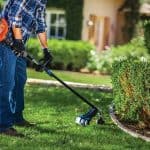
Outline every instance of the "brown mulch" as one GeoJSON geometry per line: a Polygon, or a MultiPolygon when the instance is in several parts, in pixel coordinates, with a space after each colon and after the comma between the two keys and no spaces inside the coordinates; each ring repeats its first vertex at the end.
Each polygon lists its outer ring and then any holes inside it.
{"type": "Polygon", "coordinates": [[[124,126],[133,131],[142,135],[150,138],[150,128],[140,128],[136,125],[132,124],[123,123],[124,126]]]}
{"type": "Polygon", "coordinates": [[[140,134],[149,138],[150,138],[150,128],[145,126],[142,127],[140,124],[128,122],[122,121],[118,115],[116,115],[116,116],[120,123],[121,121],[122,125],[123,125],[130,130],[135,132],[136,133],[140,134]]]}

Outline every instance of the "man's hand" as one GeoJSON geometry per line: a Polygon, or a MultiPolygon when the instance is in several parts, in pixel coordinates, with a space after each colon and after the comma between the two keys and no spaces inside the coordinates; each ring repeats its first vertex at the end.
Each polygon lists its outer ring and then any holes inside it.
{"type": "Polygon", "coordinates": [[[12,47],[14,54],[18,57],[22,55],[23,53],[24,50],[25,52],[25,47],[23,41],[24,40],[18,39],[14,39],[14,43],[13,43],[12,47]]]}
{"type": "Polygon", "coordinates": [[[43,55],[44,57],[43,58],[39,60],[39,65],[36,65],[35,68],[36,71],[41,72],[43,71],[43,67],[42,69],[43,66],[49,68],[50,68],[52,60],[53,60],[53,57],[50,51],[46,48],[44,48],[43,51],[43,55]]]}
{"type": "Polygon", "coordinates": [[[44,48],[43,51],[44,59],[43,57],[45,64],[47,62],[51,63],[53,59],[53,57],[51,53],[48,49],[49,48],[44,48]]]}

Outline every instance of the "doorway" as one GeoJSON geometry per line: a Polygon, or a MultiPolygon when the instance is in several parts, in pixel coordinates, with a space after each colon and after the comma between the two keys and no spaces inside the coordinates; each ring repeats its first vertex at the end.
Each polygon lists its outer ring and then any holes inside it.
{"type": "Polygon", "coordinates": [[[105,16],[97,16],[92,14],[89,16],[89,20],[88,27],[89,25],[88,35],[88,39],[90,42],[91,43],[95,45],[97,50],[100,51],[100,50],[104,50],[105,46],[108,46],[109,45],[109,41],[110,25],[110,18],[105,16]]]}

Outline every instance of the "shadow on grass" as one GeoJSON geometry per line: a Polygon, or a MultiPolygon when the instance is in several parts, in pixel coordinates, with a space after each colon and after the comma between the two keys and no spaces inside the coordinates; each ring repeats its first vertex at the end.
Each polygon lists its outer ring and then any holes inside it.
{"type": "MultiPolygon", "coordinates": [[[[135,139],[125,134],[113,125],[111,126],[106,125],[104,126],[96,126],[88,127],[93,131],[91,132],[87,132],[88,130],[88,128],[76,127],[70,126],[68,130],[68,128],[61,128],[61,129],[53,127],[53,129],[49,129],[41,127],[35,127],[34,129],[38,131],[42,134],[47,134],[51,136],[51,138],[40,141],[38,139],[34,139],[35,142],[38,142],[39,145],[49,145],[54,148],[57,149],[57,147],[64,149],[67,148],[67,149],[76,150],[80,149],[81,150],[97,150],[98,146],[100,150],[101,149],[107,149],[107,146],[113,149],[117,148],[118,149],[125,149],[131,148],[131,147],[135,149],[139,147],[143,142],[139,140],[139,145],[137,144],[133,144],[137,142],[137,139],[135,139]],[[87,147],[87,143],[92,143],[90,144],[87,147]],[[74,131],[71,130],[71,128],[74,128],[74,131]],[[76,141],[75,145],[74,142],[74,141],[76,141]],[[111,135],[113,135],[113,139],[112,137],[111,135]],[[54,138],[55,140],[52,139],[54,138]],[[83,131],[84,129],[84,133],[83,131]]],[[[145,148],[148,148],[148,144],[147,145],[146,143],[145,148]]]]}
{"type": "MultiPolygon", "coordinates": [[[[55,87],[49,88],[42,88],[38,86],[35,86],[33,87],[30,86],[26,88],[26,95],[28,102],[34,105],[38,105],[43,104],[49,105],[54,107],[58,107],[59,105],[62,107],[79,106],[85,103],[79,98],[71,92],[64,88],[53,88],[55,87]]],[[[98,106],[99,107],[105,107],[110,104],[112,100],[112,96],[111,94],[107,94],[95,91],[87,90],[80,90],[76,89],[79,93],[89,101],[98,106]]]]}
{"type": "Polygon", "coordinates": [[[34,128],[33,126],[33,129],[39,131],[42,135],[43,133],[50,134],[57,134],[58,133],[57,130],[48,128],[46,126],[45,128],[38,125],[37,124],[34,128]]]}

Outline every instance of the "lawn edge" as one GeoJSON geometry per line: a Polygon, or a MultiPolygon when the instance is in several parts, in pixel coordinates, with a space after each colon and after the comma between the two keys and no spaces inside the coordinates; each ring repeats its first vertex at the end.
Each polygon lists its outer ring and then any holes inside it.
{"type": "MultiPolygon", "coordinates": [[[[91,89],[96,90],[107,93],[112,93],[112,87],[111,87],[104,85],[100,85],[88,84],[82,83],[70,82],[66,81],[64,82],[70,86],[70,87],[74,88],[87,89],[91,89]]],[[[32,85],[37,85],[48,86],[59,87],[63,87],[63,85],[57,81],[50,80],[36,79],[30,78],[27,80],[27,84],[32,85]]]]}
{"type": "Polygon", "coordinates": [[[122,130],[127,133],[136,138],[139,138],[147,142],[150,142],[150,138],[142,135],[133,131],[126,127],[119,121],[115,115],[115,111],[114,110],[113,105],[110,105],[109,109],[109,113],[111,118],[114,123],[115,124],[122,130]]]}

